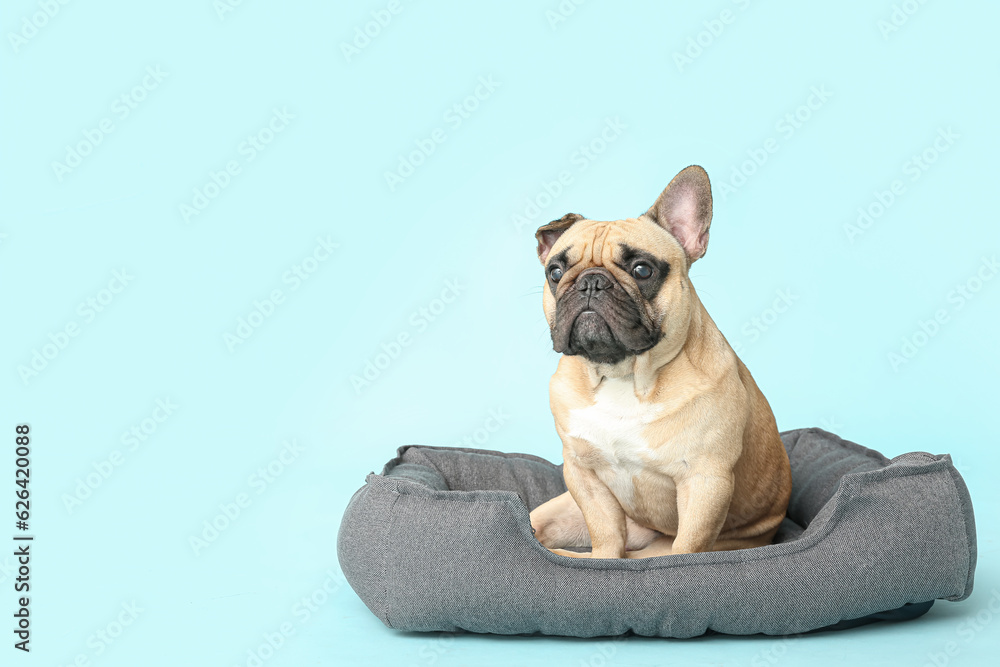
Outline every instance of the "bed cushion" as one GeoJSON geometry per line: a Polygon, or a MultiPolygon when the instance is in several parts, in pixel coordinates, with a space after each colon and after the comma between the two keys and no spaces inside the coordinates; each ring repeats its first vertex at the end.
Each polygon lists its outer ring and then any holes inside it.
{"type": "Polygon", "coordinates": [[[533,537],[528,511],[566,490],[560,467],[536,456],[464,448],[404,446],[379,474],[372,473],[348,503],[338,535],[338,555],[345,577],[369,609],[388,627],[411,631],[466,631],[504,634],[537,633],[583,637],[634,634],[682,638],[710,633],[790,635],[820,629],[841,629],[876,620],[911,619],[927,611],[935,599],[961,601],[971,594],[976,560],[975,526],[969,492],[949,456],[915,452],[891,459],[815,427],[781,433],[792,466],[793,488],[787,516],[772,545],[745,550],[663,556],[649,559],[575,559],[551,553],[533,537]]]}

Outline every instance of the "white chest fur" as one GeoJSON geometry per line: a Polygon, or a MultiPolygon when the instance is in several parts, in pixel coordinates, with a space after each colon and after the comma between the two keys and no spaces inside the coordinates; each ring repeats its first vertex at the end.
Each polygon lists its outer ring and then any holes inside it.
{"type": "Polygon", "coordinates": [[[567,435],[585,441],[600,451],[607,463],[597,469],[598,475],[624,505],[630,504],[634,493],[632,478],[649,465],[650,460],[654,455],[643,433],[649,425],[660,417],[663,407],[656,403],[640,401],[636,396],[631,378],[625,379],[605,378],[596,392],[594,405],[569,411],[567,435]]]}

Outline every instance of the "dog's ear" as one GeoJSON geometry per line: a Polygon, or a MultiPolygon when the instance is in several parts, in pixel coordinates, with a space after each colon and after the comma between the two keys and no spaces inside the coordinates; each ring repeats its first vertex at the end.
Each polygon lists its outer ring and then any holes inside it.
{"type": "Polygon", "coordinates": [[[567,213],[559,219],[542,226],[536,232],[535,237],[537,241],[537,252],[540,262],[544,265],[548,255],[551,249],[562,234],[577,221],[584,219],[584,216],[573,213],[567,213]]]}
{"type": "Polygon", "coordinates": [[[706,253],[712,216],[712,198],[710,181],[703,167],[692,165],[679,172],[666,187],[645,215],[650,218],[676,238],[684,249],[690,262],[694,262],[706,253]]]}

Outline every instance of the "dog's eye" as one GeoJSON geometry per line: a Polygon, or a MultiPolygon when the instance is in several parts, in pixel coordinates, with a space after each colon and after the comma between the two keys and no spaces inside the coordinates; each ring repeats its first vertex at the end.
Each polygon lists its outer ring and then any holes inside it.
{"type": "Polygon", "coordinates": [[[563,275],[563,270],[558,266],[551,266],[548,272],[549,278],[554,282],[558,282],[563,275]]]}
{"type": "Polygon", "coordinates": [[[645,279],[650,278],[653,272],[652,268],[648,264],[640,263],[635,265],[632,269],[632,274],[635,278],[640,279],[645,279]]]}

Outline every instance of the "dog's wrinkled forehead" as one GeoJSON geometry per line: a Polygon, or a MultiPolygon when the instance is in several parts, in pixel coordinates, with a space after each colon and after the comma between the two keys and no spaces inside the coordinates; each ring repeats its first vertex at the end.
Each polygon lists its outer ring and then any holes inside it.
{"type": "Polygon", "coordinates": [[[536,233],[538,259],[545,266],[548,257],[554,249],[558,252],[573,247],[575,240],[583,243],[577,250],[585,258],[588,253],[597,262],[605,261],[607,244],[620,245],[626,241],[631,245],[659,255],[670,262],[680,247],[682,264],[688,266],[706,253],[712,214],[711,186],[707,174],[700,166],[692,165],[677,174],[645,213],[635,218],[605,222],[589,220],[578,214],[570,213],[539,228],[536,233]]]}
{"type": "Polygon", "coordinates": [[[547,255],[546,265],[557,260],[566,268],[580,264],[582,268],[593,266],[624,265],[637,258],[649,259],[667,263],[683,263],[683,249],[677,241],[656,224],[643,217],[612,221],[601,221],[585,219],[581,217],[554,241],[547,255]]]}

